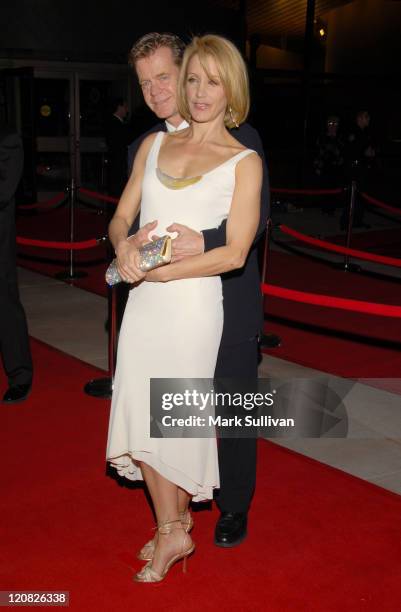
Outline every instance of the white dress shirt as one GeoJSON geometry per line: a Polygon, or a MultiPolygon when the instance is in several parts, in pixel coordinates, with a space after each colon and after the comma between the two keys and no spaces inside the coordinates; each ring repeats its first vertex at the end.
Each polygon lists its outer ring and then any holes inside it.
{"type": "Polygon", "coordinates": [[[167,129],[168,132],[173,132],[182,130],[188,127],[189,127],[189,123],[185,120],[184,120],[180,123],[178,127],[176,127],[171,124],[166,120],[165,122],[167,129]]]}

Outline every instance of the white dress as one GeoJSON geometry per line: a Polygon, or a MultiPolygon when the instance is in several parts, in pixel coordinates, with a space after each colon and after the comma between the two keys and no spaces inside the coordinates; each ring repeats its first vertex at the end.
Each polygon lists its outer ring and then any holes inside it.
{"type": "MultiPolygon", "coordinates": [[[[213,378],[223,326],[223,309],[221,280],[219,276],[179,280],[163,283],[143,282],[130,292],[120,332],[115,380],[112,401],[107,448],[107,458],[120,474],[132,480],[142,479],[141,471],[135,460],[143,461],[192,495],[195,502],[213,498],[213,489],[219,486],[219,477],[216,438],[150,438],[150,423],[149,406],[150,378],[213,378]]],[[[200,180],[181,189],[172,189],[162,182],[158,171],[158,154],[165,132],[159,132],[156,137],[148,155],[143,181],[140,220],[140,226],[157,219],[159,225],[151,234],[165,235],[168,226],[175,221],[197,230],[217,227],[228,217],[235,184],[235,167],[239,160],[253,151],[246,149],[202,176],[200,180]]]]}

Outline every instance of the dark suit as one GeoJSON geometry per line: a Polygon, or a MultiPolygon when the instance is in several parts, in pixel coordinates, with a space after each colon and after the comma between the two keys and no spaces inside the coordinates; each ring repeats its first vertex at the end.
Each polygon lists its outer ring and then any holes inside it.
{"type": "MultiPolygon", "coordinates": [[[[261,210],[259,227],[245,265],[242,269],[221,275],[222,281],[224,312],[224,321],[222,338],[217,361],[215,374],[215,378],[257,378],[257,336],[261,331],[263,323],[262,297],[260,287],[260,276],[257,257],[258,241],[264,233],[270,210],[268,173],[262,144],[258,132],[248,124],[243,124],[239,128],[231,130],[231,134],[244,146],[257,151],[263,162],[263,181],[261,199],[261,210]]],[[[237,512],[247,512],[254,491],[256,472],[256,439],[225,438],[219,440],[219,460],[221,487],[217,502],[222,511],[237,512]]],[[[217,228],[203,230],[205,251],[226,245],[226,220],[217,228]]],[[[166,131],[165,123],[160,123],[128,146],[128,170],[130,171],[137,151],[144,137],[157,131],[166,131]]],[[[138,218],[130,230],[130,234],[135,233],[140,225],[138,218]]]]}
{"type": "Polygon", "coordinates": [[[17,279],[16,256],[15,210],[14,195],[21,177],[23,168],[23,147],[20,137],[7,127],[0,127],[0,312],[0,350],[10,386],[30,384],[32,377],[32,365],[25,313],[19,298],[17,279]]]}

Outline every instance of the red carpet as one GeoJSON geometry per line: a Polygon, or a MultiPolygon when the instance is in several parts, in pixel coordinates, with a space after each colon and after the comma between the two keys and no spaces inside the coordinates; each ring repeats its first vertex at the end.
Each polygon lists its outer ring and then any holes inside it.
{"type": "MultiPolygon", "coordinates": [[[[271,297],[267,302],[267,315],[266,330],[279,334],[282,338],[282,347],[267,352],[275,356],[342,376],[357,378],[400,378],[401,366],[401,319],[373,316],[295,303],[271,297]]],[[[268,283],[299,290],[388,304],[401,304],[401,289],[399,281],[394,282],[336,270],[311,258],[272,251],[268,274],[268,283]]]]}
{"type": "Polygon", "coordinates": [[[104,454],[108,415],[108,402],[86,397],[81,390],[84,383],[98,373],[96,369],[37,342],[32,342],[36,372],[33,393],[26,403],[12,407],[1,406],[0,442],[2,450],[1,495],[2,518],[0,530],[1,548],[0,590],[69,590],[71,610],[124,611],[129,609],[193,611],[222,609],[227,610],[283,612],[399,611],[401,595],[400,543],[401,515],[401,497],[261,440],[259,451],[258,486],[250,517],[249,537],[241,547],[231,550],[218,549],[211,543],[216,510],[195,512],[194,539],[199,547],[189,563],[189,573],[183,577],[179,566],[172,569],[167,581],[157,586],[133,584],[131,576],[140,565],[134,554],[150,535],[151,519],[142,491],[120,486],[105,474],[104,454]]]}

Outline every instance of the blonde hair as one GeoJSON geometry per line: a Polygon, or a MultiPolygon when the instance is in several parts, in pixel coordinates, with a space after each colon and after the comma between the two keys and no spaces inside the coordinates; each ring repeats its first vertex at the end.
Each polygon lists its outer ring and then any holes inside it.
{"type": "Polygon", "coordinates": [[[240,53],[233,43],[223,37],[215,35],[207,35],[200,37],[195,37],[185,50],[178,82],[177,103],[179,114],[189,122],[191,117],[185,89],[189,62],[194,55],[198,55],[201,64],[209,78],[208,58],[212,58],[215,62],[227,99],[227,109],[224,119],[225,127],[233,128],[244,122],[249,112],[250,100],[248,75],[246,65],[240,53]]]}

